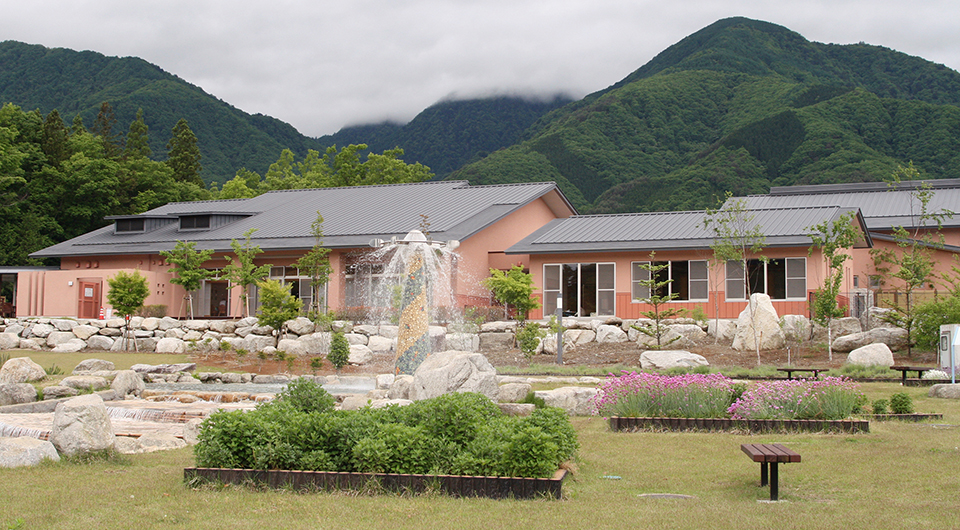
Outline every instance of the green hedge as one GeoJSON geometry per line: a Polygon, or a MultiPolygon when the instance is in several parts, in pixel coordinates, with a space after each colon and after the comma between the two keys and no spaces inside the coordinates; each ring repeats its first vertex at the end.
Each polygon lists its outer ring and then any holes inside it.
{"type": "Polygon", "coordinates": [[[195,454],[197,467],[265,469],[293,469],[326,471],[544,477],[551,476],[563,462],[573,458],[579,446],[575,432],[563,410],[555,408],[540,408],[528,417],[504,416],[497,405],[483,395],[470,393],[450,394],[400,407],[392,406],[381,409],[366,408],[356,411],[336,411],[332,409],[333,399],[314,382],[298,380],[275,400],[250,411],[221,411],[213,414],[202,424],[195,454]]]}

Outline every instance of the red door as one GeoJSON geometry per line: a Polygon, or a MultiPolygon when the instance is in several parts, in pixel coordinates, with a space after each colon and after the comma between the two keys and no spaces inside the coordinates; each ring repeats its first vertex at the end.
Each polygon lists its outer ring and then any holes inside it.
{"type": "Polygon", "coordinates": [[[79,281],[79,299],[78,318],[85,319],[98,319],[100,308],[100,294],[101,286],[100,282],[79,281]]]}

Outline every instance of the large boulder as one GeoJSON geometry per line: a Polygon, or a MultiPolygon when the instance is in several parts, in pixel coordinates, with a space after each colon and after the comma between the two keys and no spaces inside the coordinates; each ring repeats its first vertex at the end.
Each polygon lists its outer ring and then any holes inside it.
{"type": "Polygon", "coordinates": [[[18,334],[13,333],[9,332],[0,333],[0,350],[5,350],[18,348],[20,344],[21,339],[18,334]]]}
{"type": "Polygon", "coordinates": [[[288,331],[299,336],[308,335],[315,332],[315,324],[310,319],[303,317],[299,317],[295,319],[287,321],[286,324],[288,331]]]}
{"type": "Polygon", "coordinates": [[[96,390],[104,388],[107,386],[107,382],[105,378],[100,376],[86,375],[73,375],[64,378],[61,380],[60,385],[80,390],[84,390],[89,389],[96,390]]]}
{"type": "Polygon", "coordinates": [[[23,383],[41,380],[47,376],[44,368],[27,357],[19,357],[7,360],[0,369],[0,383],[23,383]]]}
{"type": "Polygon", "coordinates": [[[70,399],[58,404],[55,410],[50,440],[63,455],[70,456],[91,452],[112,449],[114,442],[114,434],[111,422],[102,398],[96,394],[89,394],[70,399]]]}
{"type": "Polygon", "coordinates": [[[373,353],[388,353],[395,348],[395,340],[375,335],[368,338],[367,346],[373,353]]]}
{"type": "Polygon", "coordinates": [[[73,370],[73,374],[79,375],[87,372],[102,371],[111,371],[115,369],[114,363],[109,361],[92,358],[81,361],[73,370]]]}
{"type": "Polygon", "coordinates": [[[640,358],[641,368],[646,369],[666,370],[673,368],[694,368],[698,366],[709,366],[708,361],[703,356],[682,350],[649,350],[642,353],[640,358]]]}
{"type": "Polygon", "coordinates": [[[488,351],[496,351],[509,350],[514,347],[514,333],[507,331],[495,331],[493,332],[484,332],[480,333],[479,348],[481,352],[488,351]]]}
{"type": "Polygon", "coordinates": [[[78,338],[82,340],[86,340],[99,332],[99,328],[89,325],[79,325],[73,328],[72,333],[78,338]]]}
{"type": "Polygon", "coordinates": [[[460,351],[477,352],[480,348],[480,336],[475,333],[448,333],[445,338],[445,342],[448,348],[460,351]]]}
{"type": "Polygon", "coordinates": [[[414,380],[414,376],[407,374],[403,374],[401,375],[397,375],[389,387],[387,397],[392,400],[395,399],[409,399],[410,393],[414,380]]]}
{"type": "Polygon", "coordinates": [[[627,333],[619,326],[604,324],[597,326],[596,335],[596,342],[601,343],[619,343],[626,342],[628,339],[627,333]]]}
{"type": "Polygon", "coordinates": [[[78,338],[74,338],[65,342],[58,344],[52,348],[52,352],[59,353],[73,353],[78,352],[87,347],[86,342],[78,338]]]}
{"type": "Polygon", "coordinates": [[[27,383],[0,383],[0,406],[12,405],[17,404],[34,402],[37,398],[37,390],[31,385],[27,383]]]}
{"type": "Polygon", "coordinates": [[[297,339],[301,344],[305,352],[309,355],[316,355],[328,352],[332,338],[331,333],[327,332],[316,332],[311,334],[302,336],[297,339]]]}
{"type": "Polygon", "coordinates": [[[90,337],[87,341],[87,349],[94,351],[110,351],[114,345],[115,340],[110,337],[98,334],[90,337]]]}
{"type": "Polygon", "coordinates": [[[561,387],[547,391],[536,391],[535,396],[544,400],[546,405],[563,409],[570,415],[583,416],[596,415],[596,408],[594,402],[596,396],[598,392],[598,388],[580,387],[561,387]]]}
{"type": "Polygon", "coordinates": [[[782,318],[782,327],[784,334],[786,340],[800,342],[809,341],[812,337],[813,329],[813,325],[808,317],[801,315],[784,315],[782,318]]]}
{"type": "Polygon", "coordinates": [[[169,433],[146,433],[138,438],[137,443],[138,453],[149,453],[163,450],[178,449],[186,446],[188,442],[169,433]]]}
{"type": "Polygon", "coordinates": [[[120,370],[111,383],[110,388],[116,391],[117,395],[122,397],[128,395],[132,395],[139,396],[146,387],[140,374],[132,370],[120,370]]]}
{"type": "Polygon", "coordinates": [[[928,393],[929,397],[948,399],[960,399],[960,384],[934,384],[928,393]]]}
{"type": "Polygon", "coordinates": [[[34,466],[46,459],[57,461],[61,460],[52,442],[29,437],[16,437],[14,438],[0,438],[0,467],[7,468],[34,466]]]}
{"type": "Polygon", "coordinates": [[[47,346],[53,348],[57,346],[68,342],[72,340],[78,340],[76,336],[72,332],[64,331],[54,331],[47,335],[46,342],[47,346]]]}
{"type": "Polygon", "coordinates": [[[507,383],[499,387],[499,401],[502,403],[518,403],[524,400],[528,394],[532,391],[532,386],[528,383],[507,383]]]}
{"type": "Polygon", "coordinates": [[[354,365],[362,365],[370,362],[373,358],[373,352],[365,345],[353,344],[355,345],[350,345],[349,350],[348,363],[354,365]]]}
{"type": "Polygon", "coordinates": [[[409,393],[412,400],[423,400],[454,392],[477,392],[485,395],[497,402],[499,392],[495,369],[483,354],[451,350],[434,354],[426,358],[416,371],[409,393]]]}
{"type": "Polygon", "coordinates": [[[863,332],[847,335],[836,339],[833,343],[833,350],[839,352],[849,352],[866,345],[877,343],[881,343],[886,345],[892,350],[896,351],[905,348],[907,343],[907,335],[906,330],[899,328],[878,327],[863,332]]]}
{"type": "Polygon", "coordinates": [[[277,346],[277,350],[282,350],[288,354],[298,356],[298,357],[307,355],[307,351],[302,342],[297,339],[280,339],[277,346]]]}
{"type": "Polygon", "coordinates": [[[856,349],[850,352],[845,362],[849,364],[865,366],[893,366],[895,363],[892,352],[886,344],[878,343],[867,345],[856,349]]]}
{"type": "Polygon", "coordinates": [[[183,340],[175,338],[165,337],[157,341],[156,349],[156,353],[161,353],[182,354],[186,352],[186,344],[183,340]]]}
{"type": "Polygon", "coordinates": [[[751,296],[746,308],[741,312],[737,321],[737,331],[733,341],[732,348],[739,351],[748,351],[757,349],[757,342],[759,339],[759,350],[779,349],[785,346],[785,340],[783,332],[780,326],[779,318],[769,296],[762,293],[756,293],[751,296]]]}

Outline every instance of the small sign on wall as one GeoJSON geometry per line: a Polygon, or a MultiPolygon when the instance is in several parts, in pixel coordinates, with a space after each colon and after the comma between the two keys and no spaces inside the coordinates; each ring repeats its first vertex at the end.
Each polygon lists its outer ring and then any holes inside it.
{"type": "Polygon", "coordinates": [[[85,287],[84,290],[84,297],[91,298],[94,296],[94,289],[91,287],[85,287]]]}

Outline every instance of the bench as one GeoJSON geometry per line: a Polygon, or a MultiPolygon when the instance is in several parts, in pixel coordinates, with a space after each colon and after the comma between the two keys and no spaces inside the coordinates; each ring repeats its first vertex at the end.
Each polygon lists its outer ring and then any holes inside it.
{"type": "Polygon", "coordinates": [[[917,378],[921,379],[924,372],[931,370],[936,369],[935,367],[927,367],[905,366],[891,366],[890,369],[893,370],[900,371],[902,375],[901,385],[906,386],[907,382],[907,372],[913,371],[917,372],[917,378]]]}
{"type": "Polygon", "coordinates": [[[824,372],[829,370],[829,368],[818,368],[806,367],[802,368],[794,367],[786,367],[784,368],[777,368],[777,371],[781,372],[785,372],[787,375],[787,379],[793,379],[792,375],[794,372],[807,373],[813,373],[813,378],[817,380],[819,373],[824,372]]]}
{"type": "Polygon", "coordinates": [[[801,462],[801,455],[780,444],[741,444],[741,450],[750,457],[752,461],[761,463],[760,487],[766,486],[768,482],[768,468],[769,470],[770,500],[777,501],[779,497],[778,476],[778,463],[801,462]]]}

